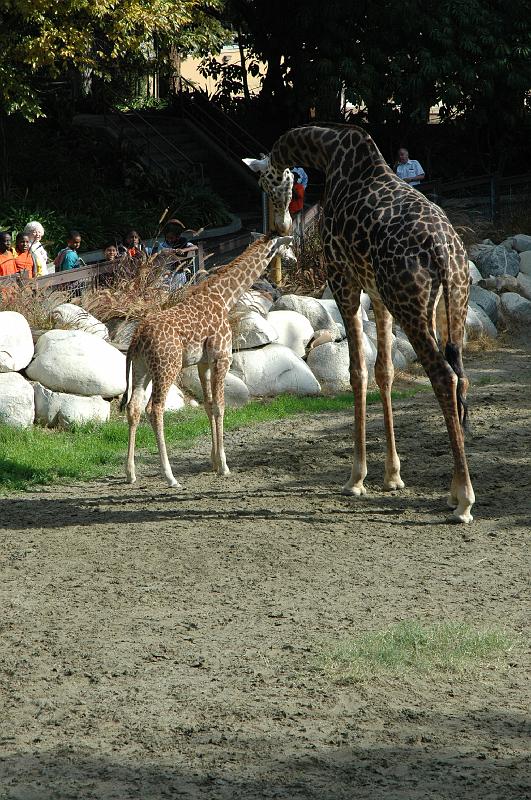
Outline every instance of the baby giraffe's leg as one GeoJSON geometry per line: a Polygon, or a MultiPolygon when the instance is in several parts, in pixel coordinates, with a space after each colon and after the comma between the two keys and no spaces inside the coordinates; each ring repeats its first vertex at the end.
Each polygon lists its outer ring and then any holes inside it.
{"type": "Polygon", "coordinates": [[[145,386],[149,377],[142,363],[133,363],[132,376],[132,391],[131,396],[127,405],[127,413],[129,428],[129,437],[126,470],[127,483],[134,484],[136,481],[135,458],[135,450],[136,432],[140,419],[143,405],[145,386]]]}
{"type": "Polygon", "coordinates": [[[210,423],[212,440],[211,455],[211,462],[213,470],[217,470],[216,453],[216,420],[213,419],[212,408],[212,397],[211,374],[210,364],[203,362],[198,362],[197,367],[202,389],[204,406],[210,423]]]}
{"type": "Polygon", "coordinates": [[[156,436],[162,473],[166,480],[169,487],[180,488],[180,485],[173,475],[169,461],[165,442],[163,418],[166,398],[170,387],[176,378],[182,364],[182,351],[179,351],[177,361],[168,359],[164,363],[164,369],[153,370],[152,382],[151,410],[149,415],[152,426],[156,436]]]}
{"type": "Polygon", "coordinates": [[[212,394],[213,398],[212,409],[212,423],[213,441],[215,441],[215,451],[214,458],[216,465],[218,475],[226,476],[230,475],[230,471],[227,465],[224,447],[224,433],[223,429],[225,401],[224,403],[224,385],[225,377],[229,369],[231,361],[230,356],[222,356],[214,361],[212,367],[212,394]]]}

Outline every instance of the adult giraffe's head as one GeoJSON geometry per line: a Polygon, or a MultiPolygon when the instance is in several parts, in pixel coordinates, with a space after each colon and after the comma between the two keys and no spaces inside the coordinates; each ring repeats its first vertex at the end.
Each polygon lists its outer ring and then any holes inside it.
{"type": "Polygon", "coordinates": [[[243,162],[255,172],[259,174],[259,184],[271,201],[274,211],[274,228],[281,235],[288,235],[292,227],[292,221],[288,207],[292,198],[293,176],[290,170],[273,165],[269,156],[265,156],[260,159],[244,158],[243,162]]]}

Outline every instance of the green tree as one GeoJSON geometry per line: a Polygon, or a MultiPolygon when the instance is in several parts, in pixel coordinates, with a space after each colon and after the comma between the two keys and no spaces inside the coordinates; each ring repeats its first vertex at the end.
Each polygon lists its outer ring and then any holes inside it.
{"type": "Polygon", "coordinates": [[[182,32],[190,39],[193,30],[201,30],[201,18],[220,5],[219,0],[106,0],[20,0],[0,0],[2,23],[0,34],[0,101],[6,113],[20,112],[28,119],[34,119],[43,113],[42,100],[39,91],[44,80],[57,79],[73,68],[78,72],[108,78],[121,59],[150,56],[155,41],[167,42],[177,40],[182,32]]]}

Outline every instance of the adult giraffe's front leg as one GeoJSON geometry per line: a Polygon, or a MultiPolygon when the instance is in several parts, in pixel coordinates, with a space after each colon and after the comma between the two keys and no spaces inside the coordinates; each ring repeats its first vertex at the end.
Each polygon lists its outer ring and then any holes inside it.
{"type": "Polygon", "coordinates": [[[342,493],[359,496],[367,493],[363,482],[367,474],[366,457],[366,396],[368,380],[368,375],[363,344],[363,329],[360,302],[360,291],[355,296],[350,289],[349,306],[339,298],[338,303],[345,323],[349,347],[351,384],[354,397],[354,440],[351,475],[349,479],[342,489],[342,493]]]}
{"type": "Polygon", "coordinates": [[[405,486],[400,474],[400,460],[396,451],[391,393],[394,377],[394,368],[392,360],[392,317],[381,301],[372,299],[377,331],[377,340],[378,350],[375,365],[375,378],[380,391],[383,409],[386,438],[386,450],[385,471],[383,488],[387,490],[401,489],[405,486]]]}

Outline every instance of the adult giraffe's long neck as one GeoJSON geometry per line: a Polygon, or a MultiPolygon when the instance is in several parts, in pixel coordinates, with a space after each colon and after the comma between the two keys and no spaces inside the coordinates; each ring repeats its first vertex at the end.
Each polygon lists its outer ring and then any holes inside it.
{"type": "Polygon", "coordinates": [[[295,128],[282,135],[274,144],[271,153],[271,164],[283,169],[299,165],[316,167],[326,173],[331,163],[343,159],[348,170],[354,177],[357,170],[366,170],[368,162],[381,169],[387,166],[379,150],[369,135],[362,129],[356,126],[342,125],[331,127],[322,127],[317,125],[295,128]]]}
{"type": "Polygon", "coordinates": [[[252,244],[235,260],[219,270],[209,281],[222,295],[229,310],[239,299],[266,270],[273,256],[283,240],[280,240],[276,237],[263,237],[252,244]]]}

